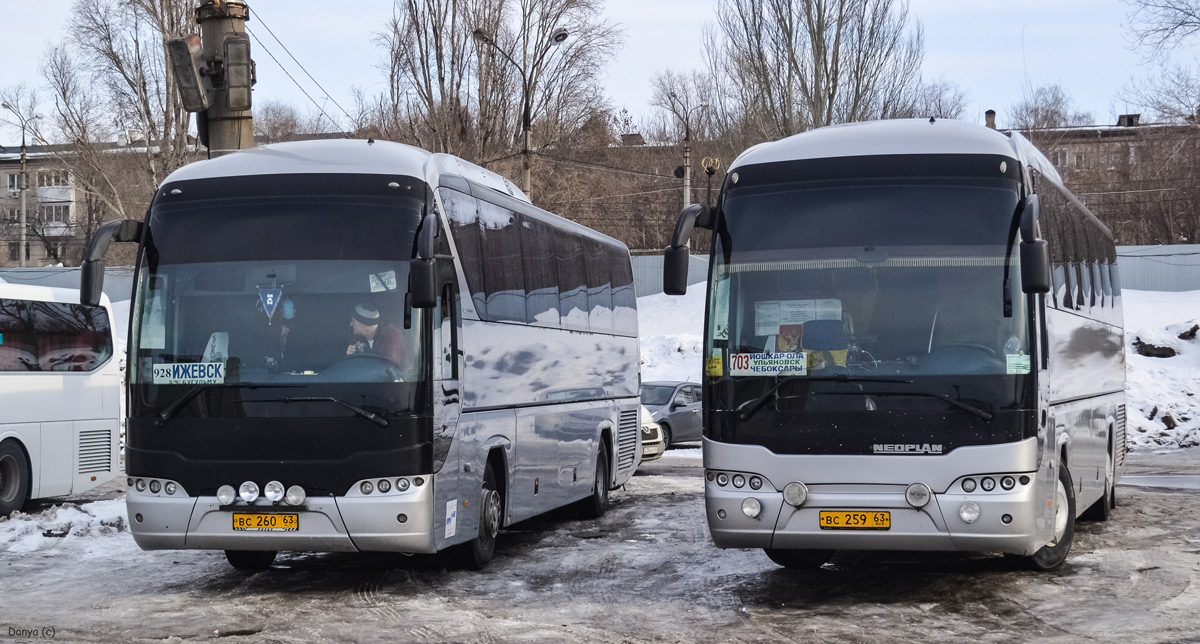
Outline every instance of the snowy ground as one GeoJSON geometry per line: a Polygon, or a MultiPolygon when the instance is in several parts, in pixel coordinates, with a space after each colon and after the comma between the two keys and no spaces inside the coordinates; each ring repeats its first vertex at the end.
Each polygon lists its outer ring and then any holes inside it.
{"type": "MultiPolygon", "coordinates": [[[[1200,322],[1200,291],[1164,292],[1124,291],[1124,305],[1127,357],[1127,428],[1130,447],[1135,450],[1200,447],[1200,367],[1200,337],[1188,340],[1178,337],[1200,322]],[[1142,342],[1174,349],[1178,354],[1170,358],[1153,358],[1139,355],[1132,344],[1140,338],[1142,342]]],[[[641,336],[643,381],[678,380],[699,382],[702,368],[702,330],[704,311],[704,289],[692,287],[685,296],[677,297],[662,294],[639,298],[639,321],[641,336]]]]}

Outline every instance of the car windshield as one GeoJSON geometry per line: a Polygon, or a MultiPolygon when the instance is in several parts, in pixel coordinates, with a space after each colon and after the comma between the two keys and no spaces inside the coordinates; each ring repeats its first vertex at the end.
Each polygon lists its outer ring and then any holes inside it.
{"type": "Polygon", "coordinates": [[[642,404],[652,406],[659,406],[667,404],[671,399],[672,394],[674,391],[674,386],[654,386],[648,385],[641,388],[641,400],[642,404]]]}

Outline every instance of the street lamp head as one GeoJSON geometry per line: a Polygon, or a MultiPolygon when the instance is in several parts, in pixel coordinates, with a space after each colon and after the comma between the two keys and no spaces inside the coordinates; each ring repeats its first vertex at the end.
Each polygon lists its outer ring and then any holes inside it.
{"type": "Polygon", "coordinates": [[[5,102],[1,103],[0,102],[0,107],[4,108],[5,109],[12,109],[9,103],[5,102]]]}
{"type": "Polygon", "coordinates": [[[550,37],[550,44],[555,45],[559,45],[568,39],[569,33],[567,29],[559,27],[553,31],[550,37]]]}
{"type": "Polygon", "coordinates": [[[32,117],[35,119],[43,119],[44,117],[45,116],[41,113],[37,113],[32,117]]]}
{"type": "Polygon", "coordinates": [[[482,43],[487,43],[489,44],[493,42],[492,39],[486,32],[479,28],[473,29],[472,35],[475,40],[482,43]]]}
{"type": "Polygon", "coordinates": [[[709,103],[705,101],[700,103],[700,108],[705,109],[709,107],[709,103]]]}

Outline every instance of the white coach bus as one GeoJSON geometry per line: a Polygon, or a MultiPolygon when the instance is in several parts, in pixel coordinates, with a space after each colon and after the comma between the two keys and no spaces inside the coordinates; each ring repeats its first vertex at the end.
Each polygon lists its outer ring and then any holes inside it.
{"type": "Polygon", "coordinates": [[[1065,189],[1052,164],[1022,137],[954,121],[929,119],[874,122],[824,128],[749,149],[731,165],[714,214],[699,206],[682,212],[666,259],[667,292],[684,292],[688,241],[693,225],[713,229],[703,397],[707,516],[713,540],[721,547],[760,547],[781,566],[820,566],[837,550],[925,550],[1002,552],[1026,558],[1034,568],[1053,569],[1067,558],[1077,517],[1108,518],[1125,453],[1125,382],[1121,298],[1113,238],[1108,229],[1065,189]]]}
{"type": "Polygon", "coordinates": [[[31,500],[77,494],[112,480],[119,473],[120,361],[114,354],[111,307],[106,295],[94,306],[80,306],[78,290],[0,283],[0,485],[0,516],[7,516],[31,500]]]}
{"type": "Polygon", "coordinates": [[[431,553],[448,550],[473,569],[488,563],[500,528],[571,503],[593,517],[605,512],[609,492],[631,478],[640,457],[636,302],[629,253],[622,243],[535,207],[510,181],[459,159],[398,144],[363,139],[272,144],[185,166],[168,177],[157,192],[145,222],[115,222],[94,235],[84,266],[83,292],[95,295],[106,248],[113,241],[139,241],[131,331],[127,438],[128,508],[134,538],[143,549],[218,549],[237,567],[267,567],[279,551],[381,551],[431,553]]]}

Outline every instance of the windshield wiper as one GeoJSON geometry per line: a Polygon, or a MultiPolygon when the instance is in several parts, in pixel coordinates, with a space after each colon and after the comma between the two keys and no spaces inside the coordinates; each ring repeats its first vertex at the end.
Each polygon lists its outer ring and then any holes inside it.
{"type": "Polygon", "coordinates": [[[389,423],[386,419],[370,411],[334,397],[324,396],[307,396],[303,397],[287,397],[280,400],[285,403],[304,402],[332,402],[342,406],[365,418],[370,420],[381,427],[387,427],[389,423]]]}
{"type": "Polygon", "coordinates": [[[855,395],[878,396],[899,396],[930,397],[942,400],[958,408],[968,412],[986,421],[991,421],[994,416],[992,413],[956,399],[949,397],[948,395],[931,392],[913,392],[895,391],[865,392],[850,393],[844,392],[823,392],[823,395],[855,395]]]}
{"type": "Polygon", "coordinates": [[[244,383],[237,383],[233,384],[213,385],[197,385],[187,390],[178,398],[160,412],[154,423],[156,427],[162,427],[171,417],[203,391],[210,389],[254,389],[266,387],[296,387],[304,385],[275,385],[244,383]]]}
{"type": "Polygon", "coordinates": [[[741,405],[738,409],[740,420],[744,421],[749,419],[759,410],[769,397],[777,392],[784,385],[797,380],[802,380],[812,382],[842,382],[846,383],[861,382],[909,384],[912,380],[905,380],[867,377],[853,377],[846,375],[841,375],[825,377],[811,377],[799,375],[793,375],[781,378],[765,392],[757,398],[741,405]]]}

